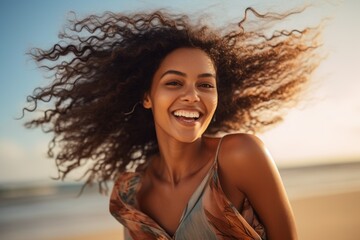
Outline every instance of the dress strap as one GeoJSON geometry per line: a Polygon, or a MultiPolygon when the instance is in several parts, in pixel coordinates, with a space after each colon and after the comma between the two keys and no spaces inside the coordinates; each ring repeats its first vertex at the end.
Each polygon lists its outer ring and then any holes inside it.
{"type": "Polygon", "coordinates": [[[218,161],[218,154],[219,154],[222,141],[225,136],[221,137],[218,143],[217,150],[216,148],[216,153],[214,159],[214,164],[217,165],[218,161]]]}

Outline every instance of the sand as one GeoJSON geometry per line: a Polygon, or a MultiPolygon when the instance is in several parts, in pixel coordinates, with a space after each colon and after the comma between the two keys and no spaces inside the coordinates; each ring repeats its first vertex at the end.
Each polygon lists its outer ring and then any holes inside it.
{"type": "Polygon", "coordinates": [[[121,227],[118,229],[109,230],[105,231],[101,231],[92,233],[91,232],[90,230],[88,234],[70,236],[66,237],[62,237],[49,239],[50,240],[123,240],[123,236],[122,238],[123,232],[121,227]]]}
{"type": "Polygon", "coordinates": [[[348,192],[307,198],[294,200],[291,202],[292,204],[297,223],[299,236],[299,240],[316,240],[320,239],[335,240],[351,240],[360,239],[360,191],[354,191],[352,192],[348,192]]]}
{"type": "MultiPolygon", "coordinates": [[[[292,205],[296,219],[298,230],[299,240],[316,240],[320,239],[335,240],[359,239],[360,233],[360,189],[359,191],[355,191],[324,195],[307,197],[299,199],[290,200],[292,205]]],[[[105,231],[95,232],[82,235],[73,236],[49,239],[50,240],[122,240],[122,229],[119,225],[119,229],[113,229],[105,231]]]]}

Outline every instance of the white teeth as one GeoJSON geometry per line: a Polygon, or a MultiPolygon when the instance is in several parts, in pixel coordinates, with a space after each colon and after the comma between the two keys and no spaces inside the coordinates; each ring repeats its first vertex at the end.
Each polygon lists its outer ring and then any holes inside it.
{"type": "Polygon", "coordinates": [[[199,118],[200,114],[199,112],[195,111],[188,111],[182,110],[178,110],[174,112],[175,117],[176,116],[190,118],[199,118]]]}

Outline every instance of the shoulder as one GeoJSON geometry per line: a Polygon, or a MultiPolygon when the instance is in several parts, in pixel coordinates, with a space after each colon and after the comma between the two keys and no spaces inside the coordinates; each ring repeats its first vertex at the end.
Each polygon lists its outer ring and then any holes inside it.
{"type": "Polygon", "coordinates": [[[243,166],[253,167],[260,166],[257,164],[263,164],[272,161],[270,154],[262,140],[256,136],[251,134],[239,133],[234,134],[230,134],[223,137],[220,148],[219,156],[227,162],[229,162],[232,164],[243,166]]]}
{"type": "Polygon", "coordinates": [[[265,147],[263,142],[256,136],[251,134],[243,133],[235,133],[233,134],[229,134],[224,136],[222,140],[221,147],[232,151],[230,152],[249,154],[260,151],[265,151],[265,147]]]}
{"type": "Polygon", "coordinates": [[[260,178],[270,178],[274,175],[277,175],[277,169],[273,160],[263,141],[255,135],[242,133],[237,133],[235,134],[230,134],[223,137],[220,148],[219,155],[219,164],[225,173],[230,175],[230,178],[234,180],[238,188],[244,192],[247,192],[251,190],[254,182],[258,182],[260,178]]]}
{"type": "Polygon", "coordinates": [[[228,179],[231,179],[231,184],[235,185],[237,189],[244,194],[254,208],[264,225],[269,239],[297,239],[296,234],[296,229],[293,214],[280,176],[276,166],[269,152],[263,143],[258,137],[248,134],[234,134],[223,137],[218,158],[219,166],[222,172],[227,175],[228,179]]]}

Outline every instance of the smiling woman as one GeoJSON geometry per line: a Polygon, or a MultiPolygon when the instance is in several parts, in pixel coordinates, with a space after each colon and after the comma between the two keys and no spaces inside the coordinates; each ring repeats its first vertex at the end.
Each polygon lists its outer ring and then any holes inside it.
{"type": "Polygon", "coordinates": [[[185,15],[173,15],[160,11],[125,15],[108,12],[101,16],[92,15],[82,20],[73,20],[69,30],[61,35],[67,42],[63,41],[49,50],[35,49],[32,53],[35,60],[54,73],[54,80],[49,86],[35,90],[29,101],[35,103],[34,108],[24,110],[35,111],[38,101],[54,101],[54,108],[46,110],[44,116],[26,123],[28,127],[41,126],[47,131],[55,133],[48,154],[56,159],[60,179],[75,169],[93,160],[93,164],[86,173],[87,183],[99,181],[101,190],[107,180],[115,180],[110,202],[110,211],[125,227],[126,239],[297,239],[292,212],[281,179],[268,151],[259,139],[251,134],[239,133],[216,137],[216,133],[236,131],[254,133],[281,120],[280,115],[269,115],[269,111],[277,110],[296,98],[316,66],[317,29],[310,29],[287,31],[283,30],[266,37],[264,27],[245,30],[248,14],[253,13],[260,19],[265,19],[269,22],[281,20],[294,13],[262,15],[248,7],[243,18],[234,28],[214,29],[207,25],[193,22],[185,15]],[[54,155],[54,147],[60,147],[54,155]]]}
{"type": "Polygon", "coordinates": [[[161,63],[154,75],[150,91],[149,93],[145,94],[144,107],[148,109],[152,108],[153,115],[155,120],[155,127],[158,143],[160,142],[160,138],[164,138],[166,143],[170,139],[176,139],[177,141],[190,143],[200,138],[207,128],[216,110],[218,97],[216,87],[215,69],[211,59],[207,55],[204,51],[194,48],[179,48],[167,55],[161,63]]]}

